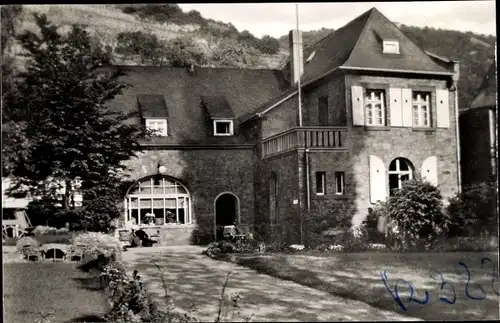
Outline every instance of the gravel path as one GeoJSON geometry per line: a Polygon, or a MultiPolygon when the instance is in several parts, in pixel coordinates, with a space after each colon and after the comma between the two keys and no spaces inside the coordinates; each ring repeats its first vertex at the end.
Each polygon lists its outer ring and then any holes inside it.
{"type": "Polygon", "coordinates": [[[213,260],[201,254],[202,248],[193,246],[184,247],[163,247],[130,249],[124,253],[122,258],[130,273],[136,268],[145,282],[147,288],[159,304],[166,304],[161,272],[155,264],[160,266],[170,294],[176,307],[185,312],[189,312],[203,321],[213,321],[217,317],[220,294],[227,274],[231,273],[225,294],[229,298],[237,294],[241,297],[238,302],[239,308],[234,312],[230,299],[224,302],[222,317],[226,321],[244,321],[245,317],[251,317],[252,321],[321,321],[382,320],[419,320],[390,311],[384,311],[373,307],[363,302],[348,300],[297,284],[257,273],[253,270],[225,262],[213,260]]]}

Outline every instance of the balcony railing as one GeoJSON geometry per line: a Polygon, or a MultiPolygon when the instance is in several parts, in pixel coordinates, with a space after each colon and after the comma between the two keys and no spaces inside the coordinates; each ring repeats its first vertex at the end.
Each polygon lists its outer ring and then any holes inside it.
{"type": "Polygon", "coordinates": [[[302,127],[300,128],[294,128],[270,137],[263,140],[262,145],[263,157],[267,157],[300,148],[310,148],[339,149],[345,148],[344,145],[344,136],[347,129],[344,127],[302,127]]]}

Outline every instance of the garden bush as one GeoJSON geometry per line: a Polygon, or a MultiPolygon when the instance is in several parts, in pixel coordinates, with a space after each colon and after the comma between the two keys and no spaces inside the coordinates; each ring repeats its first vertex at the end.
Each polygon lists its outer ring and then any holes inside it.
{"type": "Polygon", "coordinates": [[[98,232],[86,232],[73,235],[72,242],[73,247],[82,246],[84,254],[84,258],[88,261],[93,259],[97,259],[99,255],[103,255],[106,257],[112,257],[119,258],[121,254],[121,243],[115,236],[98,232]]]}
{"type": "Polygon", "coordinates": [[[469,237],[477,236],[485,232],[494,236],[498,235],[497,193],[495,183],[483,183],[475,185],[469,186],[464,186],[462,192],[449,199],[449,203],[446,208],[446,211],[452,221],[450,227],[448,236],[452,237],[471,236],[469,237]]]}
{"type": "Polygon", "coordinates": [[[22,248],[26,246],[30,246],[34,248],[36,248],[40,246],[40,244],[35,238],[31,237],[22,237],[16,241],[16,247],[17,251],[21,251],[22,248]]]}
{"type": "Polygon", "coordinates": [[[449,215],[443,209],[442,197],[439,189],[428,182],[417,179],[412,179],[404,182],[401,189],[394,190],[393,195],[387,201],[383,207],[390,221],[394,222],[398,229],[393,233],[404,248],[422,248],[429,249],[434,244],[439,241],[439,238],[447,234],[448,228],[450,221],[449,215]]]}
{"type": "Polygon", "coordinates": [[[112,226],[112,220],[120,218],[121,214],[116,205],[116,202],[113,197],[103,196],[94,199],[87,205],[80,209],[72,215],[71,228],[74,230],[78,230],[108,233],[114,229],[112,226]]]}

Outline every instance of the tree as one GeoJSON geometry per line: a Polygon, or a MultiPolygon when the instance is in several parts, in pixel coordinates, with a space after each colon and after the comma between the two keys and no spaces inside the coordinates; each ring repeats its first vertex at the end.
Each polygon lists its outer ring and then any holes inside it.
{"type": "Polygon", "coordinates": [[[264,35],[266,36],[263,36],[258,45],[258,49],[263,53],[272,55],[278,53],[280,49],[280,45],[279,41],[275,38],[268,35],[264,35]]]}
{"type": "Polygon", "coordinates": [[[15,34],[15,21],[18,16],[22,13],[22,5],[3,5],[1,8],[1,42],[2,54],[4,54],[8,44],[8,42],[12,39],[15,34]]]}
{"type": "Polygon", "coordinates": [[[123,72],[119,70],[107,71],[100,67],[102,55],[91,48],[91,41],[87,32],[77,25],[65,36],[59,34],[56,27],[50,23],[45,15],[34,14],[40,34],[28,31],[17,37],[27,57],[26,71],[19,74],[15,89],[6,95],[4,102],[3,121],[5,126],[3,130],[4,142],[2,153],[4,160],[4,174],[14,176],[15,184],[9,195],[30,193],[37,197],[53,197],[59,189],[64,209],[68,210],[77,183],[81,181],[81,190],[85,197],[91,199],[97,196],[114,193],[122,179],[123,162],[140,150],[139,141],[148,136],[148,132],[141,126],[125,122],[127,115],[109,108],[108,102],[121,93],[127,85],[118,81],[123,72]]]}
{"type": "Polygon", "coordinates": [[[169,65],[176,67],[188,67],[192,64],[199,66],[207,64],[208,60],[202,48],[194,42],[193,38],[178,37],[169,41],[166,45],[166,51],[165,55],[169,65]]]}
{"type": "Polygon", "coordinates": [[[165,45],[159,40],[155,34],[137,31],[135,32],[123,32],[119,33],[117,38],[118,42],[116,52],[127,57],[135,56],[139,56],[143,64],[148,61],[155,65],[161,65],[165,54],[165,45]]]}

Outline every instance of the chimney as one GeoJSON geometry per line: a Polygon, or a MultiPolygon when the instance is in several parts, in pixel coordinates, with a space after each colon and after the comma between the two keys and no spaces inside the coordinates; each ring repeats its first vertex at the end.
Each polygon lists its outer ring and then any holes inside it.
{"type": "Polygon", "coordinates": [[[303,50],[302,35],[302,31],[295,29],[289,32],[289,47],[290,55],[289,59],[290,63],[290,76],[291,84],[295,85],[299,78],[299,70],[301,75],[302,75],[304,71],[303,60],[303,50]]]}

